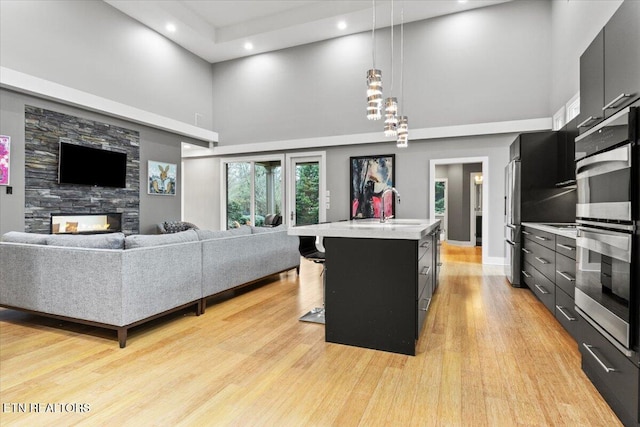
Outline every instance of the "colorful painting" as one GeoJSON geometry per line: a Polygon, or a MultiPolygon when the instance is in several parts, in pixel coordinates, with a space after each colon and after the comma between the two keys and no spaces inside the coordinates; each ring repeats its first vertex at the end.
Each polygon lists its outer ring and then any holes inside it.
{"type": "MultiPolygon", "coordinates": [[[[395,155],[383,155],[379,156],[373,156],[351,157],[350,160],[350,210],[350,219],[371,218],[380,218],[382,206],[382,193],[386,188],[394,186],[395,177],[394,172],[394,167],[395,155]]],[[[393,215],[395,211],[395,201],[392,193],[388,191],[385,195],[385,218],[393,215]]]]}
{"type": "Polygon", "coordinates": [[[10,137],[2,135],[0,138],[0,185],[9,185],[10,161],[10,137]]]}
{"type": "Polygon", "coordinates": [[[177,168],[176,164],[167,163],[149,160],[148,163],[148,194],[157,195],[176,195],[176,180],[177,168]]]}

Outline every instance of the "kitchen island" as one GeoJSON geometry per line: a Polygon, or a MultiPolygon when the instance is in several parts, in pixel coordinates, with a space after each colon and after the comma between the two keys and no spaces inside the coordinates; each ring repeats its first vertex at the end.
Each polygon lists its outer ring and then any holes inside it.
{"type": "Polygon", "coordinates": [[[415,348],[433,293],[437,286],[439,259],[438,238],[441,220],[419,219],[391,219],[382,224],[379,220],[367,219],[293,227],[288,230],[290,235],[322,237],[325,250],[325,341],[411,355],[415,355],[415,348]]]}

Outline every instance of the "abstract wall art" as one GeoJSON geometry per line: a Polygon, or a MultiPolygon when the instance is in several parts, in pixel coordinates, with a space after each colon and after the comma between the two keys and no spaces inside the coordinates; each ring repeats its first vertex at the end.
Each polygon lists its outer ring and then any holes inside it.
{"type": "MultiPolygon", "coordinates": [[[[382,193],[386,188],[394,186],[395,178],[395,172],[394,167],[395,155],[389,155],[350,157],[350,219],[373,218],[380,218],[382,206],[382,193]]],[[[385,193],[385,218],[393,215],[395,211],[395,201],[392,193],[385,193]]]]}

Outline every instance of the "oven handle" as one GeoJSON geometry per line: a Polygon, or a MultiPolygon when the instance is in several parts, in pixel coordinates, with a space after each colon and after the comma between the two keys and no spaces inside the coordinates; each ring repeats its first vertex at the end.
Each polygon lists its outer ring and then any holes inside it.
{"type": "Polygon", "coordinates": [[[576,243],[578,247],[589,249],[604,255],[609,256],[630,263],[631,261],[631,253],[632,237],[630,234],[614,232],[606,230],[595,229],[578,226],[576,243]]]}
{"type": "Polygon", "coordinates": [[[626,169],[631,167],[631,143],[622,147],[582,159],[576,163],[576,180],[612,172],[619,170],[626,169]]]}

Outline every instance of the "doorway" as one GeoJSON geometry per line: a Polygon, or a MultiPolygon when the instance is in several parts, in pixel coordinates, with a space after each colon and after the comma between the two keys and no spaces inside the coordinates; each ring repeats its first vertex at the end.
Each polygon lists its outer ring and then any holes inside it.
{"type": "Polygon", "coordinates": [[[482,246],[482,206],[483,202],[482,197],[483,175],[482,172],[472,172],[469,179],[470,185],[469,193],[470,197],[470,212],[469,216],[470,220],[470,237],[473,246],[482,246]]]}
{"type": "Polygon", "coordinates": [[[475,234],[480,234],[481,242],[482,262],[487,264],[488,258],[489,237],[488,228],[488,207],[486,202],[489,198],[489,178],[487,172],[489,168],[489,157],[471,157],[467,158],[434,159],[430,160],[429,197],[429,212],[431,218],[438,218],[436,211],[436,182],[440,177],[436,177],[436,166],[451,166],[457,171],[455,175],[449,177],[447,182],[446,237],[450,243],[466,246],[476,246],[475,235],[472,239],[471,218],[475,219],[475,214],[471,216],[471,209],[475,210],[474,201],[470,200],[471,184],[462,185],[462,181],[472,181],[471,173],[464,173],[466,164],[469,170],[469,164],[478,164],[478,168],[472,171],[482,174],[482,186],[473,189],[480,192],[479,197],[481,205],[476,206],[479,210],[481,219],[475,223],[475,234]],[[454,181],[453,176],[460,182],[460,188],[464,188],[465,195],[453,193],[454,181]],[[464,220],[451,214],[464,212],[464,220]]]}
{"type": "Polygon", "coordinates": [[[290,226],[316,224],[326,221],[326,210],[329,205],[329,198],[326,192],[325,165],[325,152],[314,152],[312,153],[296,153],[287,155],[287,214],[287,221],[290,226]]]}

